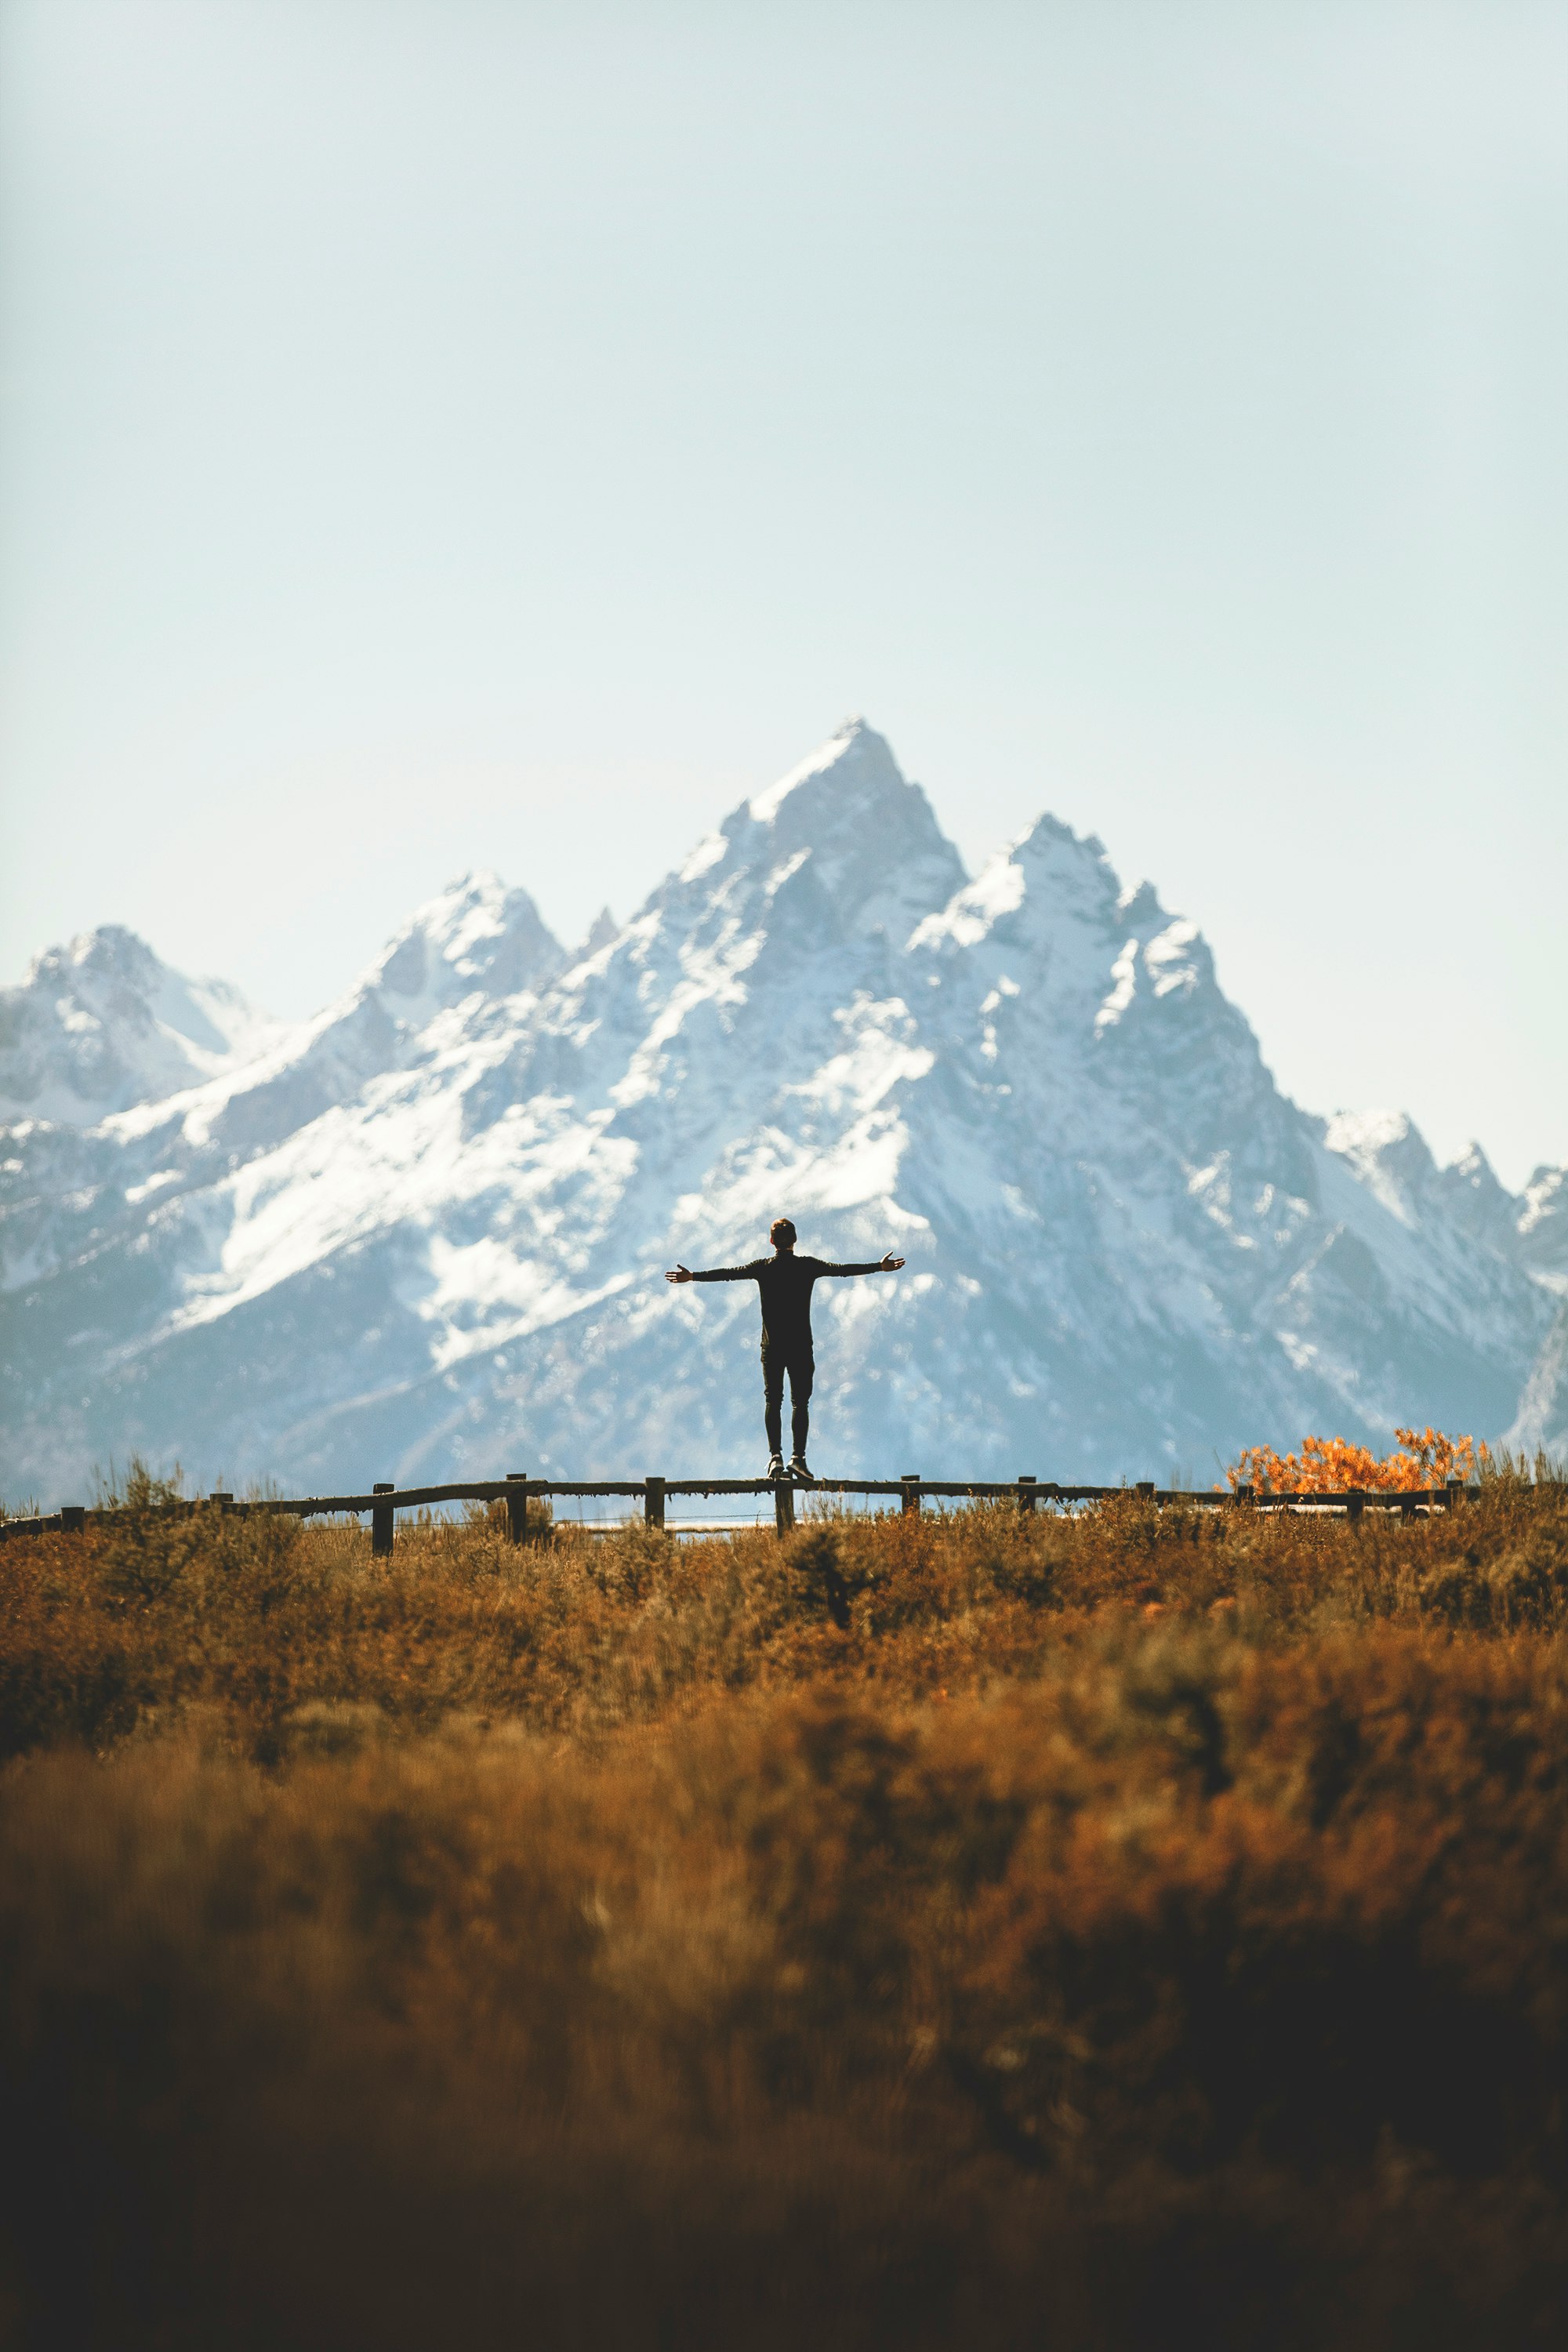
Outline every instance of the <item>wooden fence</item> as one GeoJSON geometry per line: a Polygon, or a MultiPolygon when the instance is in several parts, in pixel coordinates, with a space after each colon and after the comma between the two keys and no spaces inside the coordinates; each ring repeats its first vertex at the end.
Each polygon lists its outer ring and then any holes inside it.
{"type": "MultiPolygon", "coordinates": [[[[458,1502],[506,1503],[509,1537],[516,1544],[543,1538],[546,1525],[527,1516],[528,1501],[566,1497],[639,1500],[647,1526],[667,1528],[669,1496],[772,1496],[777,1533],[783,1536],[794,1528],[795,1499],[802,1494],[899,1498],[903,1513],[918,1513],[926,1500],[1011,1500],[1025,1513],[1044,1506],[1073,1506],[1131,1495],[1163,1507],[1337,1510],[1358,1521],[1367,1508],[1396,1510],[1405,1517],[1454,1507],[1479,1489],[1456,1481],[1426,1490],[1268,1491],[1243,1485],[1232,1490],[1169,1490],[1145,1481],[1129,1486],[1068,1486],[1025,1475],[1005,1482],[931,1480],[910,1473],[893,1480],[816,1480],[808,1487],[777,1480],[673,1479],[653,1475],[628,1481],[563,1481],[531,1478],[519,1472],[500,1480],[399,1488],[389,1483],[375,1484],[369,1494],[238,1501],[227,1491],[157,1507],[176,1514],[209,1507],[239,1514],[268,1510],[304,1517],[370,1515],[374,1555],[391,1555],[395,1513],[458,1502]]],[[[52,1515],[0,1520],[0,1538],[101,1525],[113,1521],[116,1510],[67,1505],[52,1515]]]]}

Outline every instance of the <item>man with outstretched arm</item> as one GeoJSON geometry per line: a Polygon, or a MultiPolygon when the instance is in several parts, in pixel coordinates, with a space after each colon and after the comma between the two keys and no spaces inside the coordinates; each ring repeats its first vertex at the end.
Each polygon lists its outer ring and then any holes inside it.
{"type": "Polygon", "coordinates": [[[862,1276],[900,1270],[906,1260],[889,1254],[875,1263],[837,1265],[795,1254],[796,1230],[790,1219],[779,1218],[769,1228],[774,1255],[731,1267],[695,1272],[680,1265],[666,1275],[671,1284],[754,1279],[760,1289],[763,1318],[762,1343],[766,1436],[771,1454],[766,1475],[808,1482],[813,1478],[805,1459],[814,1367],[811,1309],[811,1292],[818,1277],[862,1276]],[[782,1400],[786,1371],[791,1390],[793,1456],[786,1474],[782,1456],[782,1400]]]}

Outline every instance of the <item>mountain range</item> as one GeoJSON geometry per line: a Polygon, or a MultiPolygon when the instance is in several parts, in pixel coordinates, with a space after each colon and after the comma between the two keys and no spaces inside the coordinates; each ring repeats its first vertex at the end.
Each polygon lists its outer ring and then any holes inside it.
{"type": "Polygon", "coordinates": [[[342,995],[308,1022],[270,1022],[222,982],[183,980],[130,932],[110,926],[45,954],[0,1003],[0,1484],[7,1502],[86,1498],[95,1472],[136,1453],[213,1484],[270,1478],[294,1492],[467,1475],[746,1475],[762,1464],[755,1293],[749,1285],[671,1289],[664,1268],[751,1259],[779,1213],[825,1257],[906,1256],[903,1274],[819,1288],[815,1455],[826,1474],[1213,1478],[1242,1445],[1330,1432],[1382,1444],[1409,1421],[1557,1449],[1568,1442],[1568,1188],[1558,1168],[1510,1194],[1477,1148],[1444,1168],[1402,1114],[1310,1115],[1279,1091],[1198,931],[1144,885],[1124,891],[1100,845],[1045,815],[972,877],[881,736],[855,719],[770,791],[735,809],[621,926],[604,917],[580,950],[563,949],[527,894],[478,873],[433,898],[342,995]]]}

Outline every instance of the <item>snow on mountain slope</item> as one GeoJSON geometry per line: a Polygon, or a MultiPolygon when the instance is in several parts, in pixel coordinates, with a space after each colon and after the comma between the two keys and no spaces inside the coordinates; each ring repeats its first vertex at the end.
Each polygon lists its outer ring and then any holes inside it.
{"type": "Polygon", "coordinates": [[[1506,1442],[1531,1456],[1542,1451],[1561,1466],[1568,1467],[1568,1169],[1538,1167],[1528,1182],[1517,1223],[1521,1257],[1537,1282],[1562,1300],[1560,1310],[1531,1370],[1506,1442]]]}
{"type": "Polygon", "coordinates": [[[1538,1166],[1529,1181],[1516,1222],[1521,1256],[1537,1280],[1548,1288],[1568,1297],[1568,1169],[1538,1166]]]}
{"type": "Polygon", "coordinates": [[[1517,1417],[1505,1436],[1505,1442],[1531,1460],[1542,1453],[1555,1465],[1560,1475],[1568,1465],[1568,1300],[1564,1300],[1532,1366],[1521,1395],[1517,1417]]]}
{"type": "Polygon", "coordinates": [[[265,1048],[280,1028],[221,980],[189,980],[163,963],[134,932],[108,925],[37,957],[24,984],[0,992],[0,1123],[30,1118],[89,1127],[109,1113],[198,1082],[265,1048]]]}
{"type": "Polygon", "coordinates": [[[732,1472],[759,1459],[755,1300],[750,1285],[670,1291],[662,1268],[751,1257],[782,1210],[822,1255],[907,1255],[904,1275],[824,1286],[817,1305],[821,1467],[1081,1476],[1215,1471],[1241,1444],[1324,1428],[1380,1437],[1406,1417],[1491,1432],[1509,1420],[1553,1312],[1506,1209],[1500,1215],[1479,1169],[1436,1171],[1414,1134],[1310,1119],[1279,1096],[1198,934],[1145,887],[1123,893],[1099,845],[1045,817],[972,881],[879,735],[855,720],[773,790],[736,810],[618,930],[601,922],[575,960],[562,955],[524,898],[483,877],[431,903],[343,999],[245,1068],[81,1128],[25,1124],[8,1138],[0,1196],[6,1491],[83,1489],[89,1465],[135,1448],[232,1481],[264,1473],[318,1486],[479,1470],[732,1472]]]}
{"type": "Polygon", "coordinates": [[[559,969],[565,958],[526,891],[510,890],[490,872],[465,876],[421,907],[345,992],[310,1020],[277,1031],[265,1051],[204,1085],[137,1108],[109,1128],[122,1142],[164,1131],[175,1121],[184,1144],[247,1159],[353,1098],[375,1078],[438,1053],[443,1031],[465,1008],[522,995],[559,969]]]}

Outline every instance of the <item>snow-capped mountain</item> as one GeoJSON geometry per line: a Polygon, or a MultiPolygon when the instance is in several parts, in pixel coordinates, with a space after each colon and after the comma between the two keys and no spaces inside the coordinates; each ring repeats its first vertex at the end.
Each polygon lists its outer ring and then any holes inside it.
{"type": "Polygon", "coordinates": [[[1401,1118],[1311,1118],[1279,1094],[1194,927],[1163,909],[1151,887],[1123,892],[1100,845],[1045,816],[973,880],[879,735],[856,720],[770,792],[735,810],[622,928],[602,920],[575,955],[552,940],[527,896],[481,876],[431,901],[342,999],[246,1060],[113,1106],[91,1126],[26,1116],[5,1136],[0,1213],[5,1493],[85,1493],[91,1466],[136,1450],[233,1483],[261,1474],[315,1489],[455,1474],[735,1474],[760,1463],[755,1293],[748,1286],[670,1290],[662,1269],[754,1256],[774,1213],[793,1215],[805,1248],[828,1256],[907,1255],[907,1271],[818,1290],[817,1465],[829,1473],[1209,1477],[1243,1444],[1327,1430],[1383,1440],[1405,1419],[1492,1433],[1510,1423],[1567,1281],[1560,1171],[1514,1201],[1476,1152],[1444,1171],[1401,1118]]]}
{"type": "Polygon", "coordinates": [[[1568,1170],[1541,1166],[1536,1169],[1527,1185],[1516,1227],[1524,1261],[1542,1285],[1568,1298],[1568,1170]]]}
{"type": "Polygon", "coordinates": [[[1523,1256],[1538,1281],[1559,1297],[1561,1307],[1527,1380],[1515,1422],[1506,1435],[1508,1444],[1531,1457],[1542,1451],[1558,1464],[1568,1462],[1568,1170],[1538,1167],[1527,1185],[1518,1223],[1523,1256]]]}
{"type": "Polygon", "coordinates": [[[106,926],[37,957],[23,985],[0,991],[0,1123],[30,1117],[79,1127],[93,1125],[107,1114],[215,1076],[261,1050],[280,1029],[221,979],[188,980],[163,964],[140,939],[121,926],[106,926]]]}

